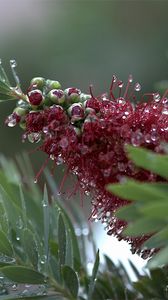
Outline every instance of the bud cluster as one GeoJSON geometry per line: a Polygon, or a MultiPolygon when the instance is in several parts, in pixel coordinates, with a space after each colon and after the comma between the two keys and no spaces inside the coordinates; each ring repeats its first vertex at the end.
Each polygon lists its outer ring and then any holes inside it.
{"type": "MultiPolygon", "coordinates": [[[[106,191],[105,186],[110,183],[119,182],[125,175],[143,181],[158,181],[157,176],[141,169],[136,168],[133,163],[129,160],[125,151],[125,145],[130,144],[136,147],[141,146],[154,150],[156,152],[162,153],[162,142],[168,142],[168,103],[167,92],[161,97],[158,93],[146,94],[142,97],[141,101],[136,105],[131,102],[135,99],[135,94],[140,91],[141,87],[139,83],[133,84],[132,76],[129,77],[124,90],[123,89],[124,84],[114,76],[112,82],[109,93],[94,97],[90,88],[90,94],[83,93],[77,88],[69,88],[62,90],[59,81],[46,80],[40,77],[32,79],[30,86],[26,95],[26,100],[19,100],[15,109],[11,115],[7,118],[6,122],[8,126],[12,127],[18,124],[24,129],[23,140],[27,139],[31,142],[37,142],[41,141],[39,148],[43,151],[57,164],[66,163],[68,170],[77,176],[79,189],[87,195],[91,193],[92,197],[92,210],[91,219],[97,219],[106,224],[108,234],[115,234],[120,240],[122,237],[122,231],[125,225],[124,222],[115,218],[115,210],[121,206],[129,203],[129,201],[124,201],[106,191]],[[148,102],[144,102],[145,97],[149,97],[148,102]]],[[[139,251],[141,243],[146,237],[134,239],[128,237],[127,240],[131,243],[133,251],[139,251]]],[[[148,255],[144,251],[143,255],[148,255]]]]}

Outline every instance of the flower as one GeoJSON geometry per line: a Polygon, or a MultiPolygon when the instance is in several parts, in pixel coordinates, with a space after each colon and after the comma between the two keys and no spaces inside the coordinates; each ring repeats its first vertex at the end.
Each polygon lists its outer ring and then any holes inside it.
{"type": "MultiPolygon", "coordinates": [[[[140,91],[141,87],[139,83],[133,84],[132,76],[129,77],[124,91],[123,89],[124,83],[113,76],[109,94],[103,94],[97,97],[94,96],[90,87],[90,95],[82,93],[78,88],[69,88],[62,91],[58,82],[52,87],[53,83],[45,86],[44,82],[39,94],[44,101],[39,103],[39,109],[33,107],[34,101],[31,103],[30,94],[34,96],[34,86],[29,88],[28,96],[30,104],[30,108],[22,119],[26,125],[25,127],[26,135],[30,141],[37,142],[41,139],[42,142],[39,148],[47,154],[56,164],[65,163],[69,171],[77,175],[79,188],[86,194],[92,194],[92,208],[91,219],[97,219],[106,224],[107,233],[116,235],[119,239],[123,239],[122,232],[126,224],[123,220],[118,220],[115,216],[115,212],[120,206],[127,205],[130,201],[124,201],[108,192],[105,188],[107,184],[112,183],[120,182],[125,175],[141,181],[157,181],[158,177],[150,172],[137,168],[129,159],[125,150],[125,145],[130,144],[136,147],[141,146],[151,149],[156,152],[162,152],[161,142],[168,142],[168,106],[167,91],[161,98],[158,93],[146,94],[141,98],[138,104],[135,104],[135,94],[140,91]],[[144,97],[149,97],[148,102],[144,102],[144,97]]],[[[132,251],[139,252],[141,244],[148,236],[135,238],[129,237],[125,238],[132,246],[132,251]]],[[[150,252],[144,251],[143,256],[148,256],[150,252]]],[[[9,116],[7,122],[10,127],[9,116]]],[[[39,82],[39,79],[34,81],[39,82]]]]}

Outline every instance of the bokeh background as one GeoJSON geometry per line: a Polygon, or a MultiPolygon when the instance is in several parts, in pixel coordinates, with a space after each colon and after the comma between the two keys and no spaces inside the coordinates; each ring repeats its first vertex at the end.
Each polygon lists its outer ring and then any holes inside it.
{"type": "MultiPolygon", "coordinates": [[[[76,86],[86,92],[91,82],[94,86],[94,93],[98,94],[108,90],[113,73],[119,76],[122,80],[126,80],[129,74],[133,74],[135,80],[142,84],[142,91],[149,92],[153,90],[156,82],[168,78],[168,62],[167,58],[168,48],[168,28],[167,23],[168,1],[160,0],[137,1],[119,0],[103,1],[86,0],[0,0],[0,55],[10,78],[9,59],[14,58],[18,61],[18,71],[25,91],[32,77],[39,76],[59,80],[63,87],[76,86]]],[[[21,139],[21,129],[8,129],[4,124],[5,117],[11,112],[13,103],[1,103],[0,112],[0,152],[10,157],[14,156],[24,150],[32,149],[32,145],[22,144],[21,139]]],[[[119,249],[124,249],[123,260],[127,255],[127,246],[120,246],[116,249],[109,236],[107,240],[103,242],[106,251],[117,257],[119,249]]],[[[41,164],[44,158],[44,154],[34,153],[31,158],[35,167],[41,164]]]]}

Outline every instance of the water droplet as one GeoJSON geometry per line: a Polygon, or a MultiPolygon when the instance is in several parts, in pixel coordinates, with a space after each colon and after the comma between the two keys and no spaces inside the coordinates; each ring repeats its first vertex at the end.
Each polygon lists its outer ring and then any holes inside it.
{"type": "Polygon", "coordinates": [[[143,136],[141,132],[139,131],[134,132],[132,134],[131,141],[132,145],[136,147],[141,145],[141,144],[143,140],[143,136]]]}
{"type": "Polygon", "coordinates": [[[35,185],[37,183],[37,179],[35,177],[34,181],[35,185]]]}
{"type": "Polygon", "coordinates": [[[146,143],[150,143],[151,141],[151,135],[150,134],[146,134],[144,138],[146,143]]]}
{"type": "Polygon", "coordinates": [[[13,68],[17,67],[17,63],[15,59],[11,59],[10,62],[11,67],[13,68]]]}
{"type": "Polygon", "coordinates": [[[162,114],[167,115],[168,115],[168,109],[164,108],[163,107],[162,114]]]}
{"type": "Polygon", "coordinates": [[[82,232],[80,228],[78,226],[77,228],[76,226],[75,231],[76,236],[81,236],[82,234],[82,232]]]}
{"type": "Polygon", "coordinates": [[[82,234],[85,236],[86,236],[90,233],[89,232],[88,228],[83,228],[82,230],[82,234]]]}
{"type": "Polygon", "coordinates": [[[113,74],[112,81],[115,83],[117,81],[117,77],[114,75],[113,74]]]}
{"type": "Polygon", "coordinates": [[[141,89],[141,85],[138,83],[136,83],[134,87],[135,92],[136,91],[140,91],[141,89]]]}
{"type": "Polygon", "coordinates": [[[38,143],[41,139],[41,133],[35,132],[33,132],[29,134],[28,135],[27,137],[28,139],[31,143],[35,143],[33,142],[38,143]]]}
{"type": "Polygon", "coordinates": [[[120,172],[124,172],[125,170],[125,164],[121,162],[118,163],[118,168],[120,172]]]}
{"type": "Polygon", "coordinates": [[[86,190],[84,191],[85,195],[89,196],[90,195],[90,191],[86,190]]]}
{"type": "Polygon", "coordinates": [[[17,284],[13,284],[12,286],[12,290],[15,291],[17,291],[17,284]]]}
{"type": "Polygon", "coordinates": [[[124,84],[123,83],[121,80],[118,84],[118,87],[121,88],[122,88],[124,84]]]}
{"type": "Polygon", "coordinates": [[[151,136],[151,140],[154,142],[158,140],[159,137],[157,133],[153,131],[152,133],[151,131],[151,135],[149,136],[151,136]]]}
{"type": "Polygon", "coordinates": [[[163,104],[166,105],[168,104],[168,98],[164,98],[162,101],[163,104]]]}
{"type": "Polygon", "coordinates": [[[21,217],[20,216],[16,223],[16,225],[18,229],[22,229],[23,227],[23,222],[21,217]]]}
{"type": "Polygon", "coordinates": [[[66,149],[67,148],[69,143],[67,138],[65,137],[63,137],[60,141],[59,143],[62,148],[62,149],[66,149]]]}
{"type": "Polygon", "coordinates": [[[12,70],[13,76],[15,80],[17,86],[20,87],[20,81],[16,71],[17,63],[15,59],[11,59],[10,61],[10,65],[12,70]]]}
{"type": "Polygon", "coordinates": [[[16,238],[17,241],[20,241],[20,237],[18,235],[16,238]]]}
{"type": "Polygon", "coordinates": [[[159,102],[161,98],[159,94],[160,93],[155,93],[153,97],[153,98],[155,102],[159,102]]]}
{"type": "Polygon", "coordinates": [[[43,266],[47,261],[47,256],[46,255],[42,255],[40,259],[40,262],[43,266]]]}
{"type": "Polygon", "coordinates": [[[13,115],[12,113],[11,115],[9,115],[6,121],[6,122],[9,127],[13,127],[17,124],[17,120],[16,119],[13,115]]]}
{"type": "Polygon", "coordinates": [[[128,80],[131,84],[133,81],[133,76],[130,74],[128,78],[128,80]]]}
{"type": "Polygon", "coordinates": [[[60,165],[64,162],[62,157],[60,153],[57,158],[56,164],[59,165],[60,165]]]}
{"type": "Polygon", "coordinates": [[[51,160],[55,160],[55,156],[52,154],[51,153],[50,158],[51,160]]]}

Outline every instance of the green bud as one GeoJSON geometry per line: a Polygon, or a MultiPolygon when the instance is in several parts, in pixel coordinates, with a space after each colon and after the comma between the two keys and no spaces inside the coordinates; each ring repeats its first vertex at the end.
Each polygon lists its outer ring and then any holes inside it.
{"type": "Polygon", "coordinates": [[[72,87],[65,89],[64,92],[66,96],[66,97],[70,103],[73,103],[80,102],[80,97],[81,91],[78,89],[74,87],[72,87]]]}
{"type": "Polygon", "coordinates": [[[35,85],[38,87],[36,88],[42,89],[43,89],[43,88],[45,84],[45,78],[41,77],[36,77],[32,79],[30,83],[31,85],[35,85]]]}
{"type": "Polygon", "coordinates": [[[81,102],[85,102],[87,100],[91,98],[91,95],[82,93],[80,95],[80,100],[81,102]]]}
{"type": "Polygon", "coordinates": [[[21,129],[26,130],[26,122],[20,122],[19,124],[20,128],[23,128],[21,129]]]}
{"type": "Polygon", "coordinates": [[[21,117],[26,115],[27,111],[27,110],[21,107],[16,107],[14,110],[14,111],[17,115],[21,117]]]}
{"type": "Polygon", "coordinates": [[[48,93],[47,97],[53,102],[57,104],[61,104],[60,105],[64,103],[65,101],[65,97],[64,92],[60,89],[53,89],[48,93]]]}
{"type": "Polygon", "coordinates": [[[49,91],[53,89],[61,89],[61,84],[57,81],[47,79],[46,81],[46,85],[49,91]]]}

